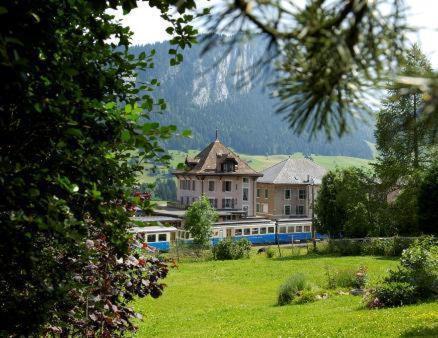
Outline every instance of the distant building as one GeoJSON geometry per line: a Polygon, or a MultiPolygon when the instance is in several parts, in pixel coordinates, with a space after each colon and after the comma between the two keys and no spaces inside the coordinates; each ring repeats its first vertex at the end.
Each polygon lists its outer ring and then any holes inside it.
{"type": "Polygon", "coordinates": [[[256,186],[256,180],[263,175],[254,170],[236,154],[221,143],[217,137],[215,141],[209,144],[206,148],[193,158],[187,157],[185,162],[186,166],[186,170],[177,170],[173,172],[178,181],[177,186],[177,206],[185,209],[204,194],[208,197],[212,206],[218,210],[222,220],[227,220],[238,219],[243,216],[255,216],[256,186]]]}
{"type": "Polygon", "coordinates": [[[256,214],[260,216],[272,219],[297,218],[310,218],[312,215],[312,185],[315,199],[322,179],[326,172],[324,168],[307,158],[294,159],[289,157],[288,159],[278,163],[268,168],[262,172],[263,176],[257,179],[256,198],[256,214]]]}

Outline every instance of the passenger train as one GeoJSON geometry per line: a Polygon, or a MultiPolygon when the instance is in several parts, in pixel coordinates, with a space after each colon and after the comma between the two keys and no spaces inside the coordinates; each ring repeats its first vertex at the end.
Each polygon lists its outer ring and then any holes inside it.
{"type": "MultiPolygon", "coordinates": [[[[216,245],[220,241],[225,238],[231,238],[235,240],[246,238],[254,245],[275,244],[291,244],[312,239],[312,234],[311,221],[306,219],[296,220],[291,219],[283,220],[279,220],[276,225],[275,221],[256,219],[214,223],[211,241],[212,245],[216,245]]],[[[149,246],[162,251],[168,251],[172,243],[178,241],[184,243],[191,243],[193,240],[189,232],[181,228],[161,226],[147,226],[145,227],[136,227],[130,230],[142,239],[149,246]]],[[[321,239],[326,237],[318,233],[316,238],[321,239]]]]}

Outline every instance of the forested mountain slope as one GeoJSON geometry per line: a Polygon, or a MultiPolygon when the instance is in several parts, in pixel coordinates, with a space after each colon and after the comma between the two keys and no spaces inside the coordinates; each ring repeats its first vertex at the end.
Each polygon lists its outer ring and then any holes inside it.
{"type": "MultiPolygon", "coordinates": [[[[297,136],[291,131],[281,115],[275,113],[277,102],[270,98],[268,84],[272,80],[269,70],[254,80],[248,66],[264,51],[262,46],[256,42],[249,43],[233,50],[227,57],[221,59],[224,49],[218,48],[200,57],[200,44],[183,51],[184,59],[183,63],[176,67],[168,67],[169,61],[168,49],[172,46],[167,42],[150,45],[132,47],[133,54],[156,49],[155,66],[151,71],[161,84],[154,94],[165,99],[168,103],[167,112],[156,117],[159,122],[177,125],[179,129],[191,129],[193,134],[192,139],[172,139],[166,146],[170,149],[186,150],[191,149],[201,149],[214,139],[216,129],[219,129],[221,141],[239,152],[249,154],[287,154],[298,152],[306,154],[341,155],[368,158],[372,158],[372,152],[367,142],[373,142],[373,125],[361,123],[354,132],[340,139],[334,139],[329,143],[322,134],[310,141],[307,134],[297,136]],[[242,87],[241,78],[246,81],[242,87]]],[[[139,81],[145,80],[144,73],[139,73],[139,81]]]]}

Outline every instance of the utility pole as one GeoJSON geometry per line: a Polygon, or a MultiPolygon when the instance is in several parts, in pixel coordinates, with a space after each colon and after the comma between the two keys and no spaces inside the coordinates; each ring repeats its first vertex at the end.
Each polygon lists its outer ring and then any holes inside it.
{"type": "Polygon", "coordinates": [[[276,219],[275,222],[275,236],[278,249],[279,255],[279,257],[282,257],[281,252],[279,241],[278,224],[278,219],[276,219]]]}
{"type": "Polygon", "coordinates": [[[311,182],[312,200],[312,237],[314,252],[316,252],[316,234],[314,218],[314,179],[312,176],[311,182]]]}

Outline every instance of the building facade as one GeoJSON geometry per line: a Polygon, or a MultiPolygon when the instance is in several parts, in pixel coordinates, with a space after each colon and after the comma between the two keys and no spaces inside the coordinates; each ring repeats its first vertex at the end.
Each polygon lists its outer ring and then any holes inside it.
{"type": "Polygon", "coordinates": [[[322,178],[325,174],[326,170],[311,160],[306,158],[302,159],[295,159],[289,158],[267,169],[262,172],[263,176],[257,179],[256,198],[256,214],[265,217],[272,219],[299,218],[308,218],[312,217],[313,202],[316,196],[320,186],[322,178]]]}
{"type": "Polygon", "coordinates": [[[229,219],[237,219],[231,216],[256,216],[256,180],[263,175],[254,170],[236,154],[225,146],[217,139],[206,147],[206,148],[193,158],[187,157],[185,162],[186,166],[186,170],[178,170],[173,172],[177,179],[177,203],[179,207],[186,208],[203,195],[207,196],[210,201],[211,205],[220,211],[227,211],[230,217],[229,219]]]}

